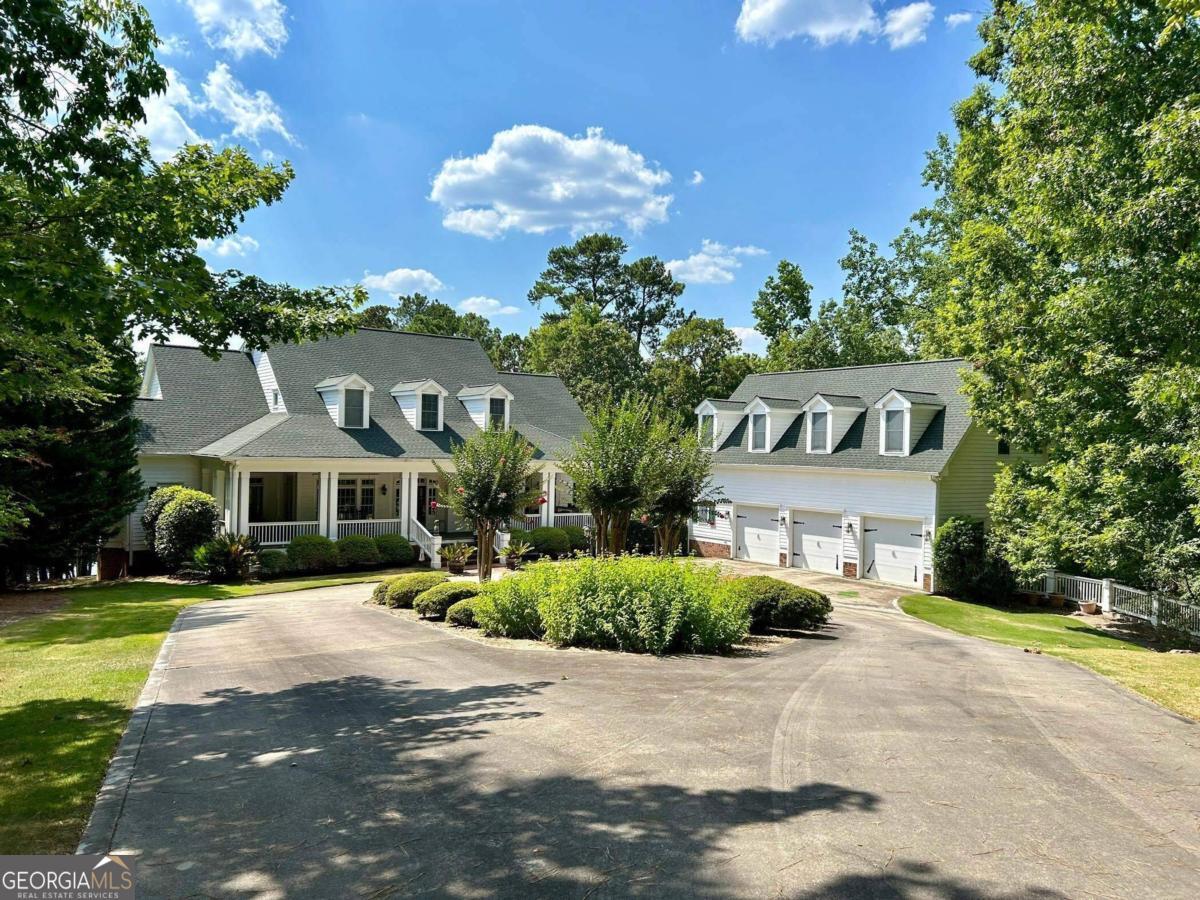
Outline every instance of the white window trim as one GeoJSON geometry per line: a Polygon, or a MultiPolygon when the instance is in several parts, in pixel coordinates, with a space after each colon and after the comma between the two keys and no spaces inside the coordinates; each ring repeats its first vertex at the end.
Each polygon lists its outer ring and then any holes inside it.
{"type": "Polygon", "coordinates": [[[826,404],[822,407],[814,407],[808,411],[808,425],[806,437],[806,451],[811,454],[828,454],[832,452],[831,444],[833,429],[833,416],[832,407],[826,404]],[[814,447],[812,441],[812,418],[815,413],[825,413],[825,448],[814,447]]]}
{"type": "Polygon", "coordinates": [[[748,446],[749,452],[760,453],[768,453],[770,449],[771,435],[770,413],[763,411],[755,412],[749,413],[747,433],[748,435],[748,446]],[[755,416],[762,416],[764,420],[764,446],[761,448],[754,448],[754,425],[753,421],[755,416]]]}
{"type": "Polygon", "coordinates": [[[444,426],[444,395],[439,391],[419,391],[417,394],[417,406],[416,410],[417,422],[417,430],[430,432],[435,431],[439,432],[443,430],[444,426]],[[438,399],[438,406],[437,427],[433,429],[423,427],[423,398],[426,396],[436,396],[438,399]]]}
{"type": "Polygon", "coordinates": [[[702,412],[698,413],[697,436],[701,449],[710,452],[715,451],[717,438],[716,417],[715,413],[711,412],[702,412]],[[703,419],[707,417],[712,422],[712,433],[711,442],[705,446],[703,430],[703,419]]]}
{"type": "Polygon", "coordinates": [[[881,407],[879,420],[880,434],[880,451],[881,455],[902,457],[909,455],[911,420],[911,411],[909,407],[899,404],[892,404],[881,407]],[[900,450],[887,450],[887,416],[888,412],[900,412],[902,416],[903,427],[902,434],[902,446],[900,450]]]}
{"type": "Polygon", "coordinates": [[[348,384],[339,388],[338,409],[339,427],[348,430],[364,430],[369,428],[370,422],[370,392],[366,387],[352,384],[348,384]],[[346,394],[347,390],[361,390],[363,395],[363,424],[358,426],[351,426],[346,423],[346,394]]]}
{"type": "Polygon", "coordinates": [[[504,403],[504,423],[503,427],[506,431],[510,426],[511,401],[507,395],[498,393],[488,395],[485,399],[486,405],[484,411],[484,416],[485,430],[492,430],[492,419],[490,409],[492,400],[499,399],[504,403]]]}

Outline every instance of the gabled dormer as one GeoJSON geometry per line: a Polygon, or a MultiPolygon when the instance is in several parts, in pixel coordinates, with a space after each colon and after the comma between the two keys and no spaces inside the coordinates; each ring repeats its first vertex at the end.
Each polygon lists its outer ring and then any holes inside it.
{"type": "Polygon", "coordinates": [[[880,451],[881,455],[907,456],[912,452],[931,421],[946,406],[936,394],[902,389],[891,389],[874,404],[879,413],[880,451]]]}
{"type": "Polygon", "coordinates": [[[359,375],[352,374],[333,376],[320,381],[315,387],[322,399],[327,411],[338,427],[346,429],[364,429],[369,427],[370,419],[370,397],[374,387],[359,375]]]}
{"type": "Polygon", "coordinates": [[[831,454],[867,406],[861,397],[818,392],[803,405],[802,409],[807,418],[806,441],[805,446],[806,452],[814,454],[831,454]]]}
{"type": "Polygon", "coordinates": [[[786,399],[756,396],[744,406],[743,412],[747,417],[748,450],[752,452],[769,452],[802,412],[803,407],[800,402],[786,399]]]}
{"type": "Polygon", "coordinates": [[[163,400],[163,394],[157,372],[157,367],[154,359],[153,346],[148,352],[143,374],[142,384],[139,394],[139,399],[163,400]]]}
{"type": "Polygon", "coordinates": [[[515,396],[498,382],[490,385],[464,386],[456,396],[463,404],[475,425],[481,429],[490,430],[503,430],[508,428],[511,418],[511,407],[515,396]]]}
{"type": "Polygon", "coordinates": [[[396,401],[406,419],[414,429],[422,431],[443,431],[445,399],[450,393],[432,378],[420,381],[402,382],[394,386],[390,392],[396,401]]]}
{"type": "Polygon", "coordinates": [[[720,399],[705,399],[696,408],[698,436],[701,447],[707,450],[714,450],[720,447],[742,418],[744,406],[743,402],[720,399]]]}

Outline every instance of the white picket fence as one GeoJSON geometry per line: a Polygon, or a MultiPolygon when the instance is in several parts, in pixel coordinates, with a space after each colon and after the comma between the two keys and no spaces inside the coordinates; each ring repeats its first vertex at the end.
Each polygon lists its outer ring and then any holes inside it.
{"type": "Polygon", "coordinates": [[[1163,625],[1200,637],[1200,606],[1148,591],[1120,584],[1111,579],[1096,579],[1051,572],[1042,575],[1026,588],[1037,593],[1061,595],[1078,603],[1096,603],[1104,613],[1123,616],[1148,623],[1156,627],[1163,625]]]}

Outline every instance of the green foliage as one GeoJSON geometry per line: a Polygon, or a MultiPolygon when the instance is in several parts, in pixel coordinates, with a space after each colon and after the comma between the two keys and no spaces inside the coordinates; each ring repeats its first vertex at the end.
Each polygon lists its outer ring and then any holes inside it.
{"type": "Polygon", "coordinates": [[[559,528],[546,526],[533,529],[528,534],[528,538],[534,550],[540,554],[554,558],[568,555],[571,550],[571,541],[566,532],[559,528]]]}
{"type": "Polygon", "coordinates": [[[287,555],[290,567],[296,572],[326,572],[335,569],[338,564],[338,552],[334,542],[324,535],[311,534],[297,536],[290,541],[287,548],[287,555]]]}
{"type": "Polygon", "coordinates": [[[589,549],[589,543],[587,535],[583,527],[575,525],[562,526],[560,530],[566,534],[572,551],[585,550],[589,549]]]}
{"type": "Polygon", "coordinates": [[[755,370],[757,358],[741,351],[741,340],[725,325],[724,320],[692,317],[669,333],[656,352],[647,374],[648,391],[659,399],[660,407],[676,416],[681,423],[691,427],[695,425],[693,411],[703,399],[713,397],[724,398],[730,396],[747,375],[755,370]]]}
{"type": "Polygon", "coordinates": [[[147,545],[153,548],[156,538],[156,527],[158,520],[166,506],[181,493],[190,490],[186,486],[174,484],[161,486],[151,493],[144,507],[141,519],[147,545]]]}
{"type": "Polygon", "coordinates": [[[485,584],[475,600],[474,614],[480,628],[487,634],[512,638],[538,639],[542,636],[543,628],[538,607],[539,599],[539,586],[548,584],[547,567],[535,564],[518,575],[510,575],[498,581],[485,584]]]}
{"type": "Polygon", "coordinates": [[[476,601],[475,597],[468,597],[453,603],[446,611],[446,621],[454,625],[469,628],[475,628],[479,627],[475,614],[475,607],[476,601]]]}
{"type": "Polygon", "coordinates": [[[177,493],[166,505],[156,521],[154,551],[163,564],[173,570],[190,560],[196,548],[209,541],[216,535],[220,522],[220,510],[214,498],[201,491],[187,489],[177,493]]]}
{"type": "Polygon", "coordinates": [[[260,552],[257,540],[247,535],[234,535],[225,533],[218,536],[196,548],[193,554],[192,564],[195,569],[213,581],[244,581],[260,563],[260,552]]]}
{"type": "MultiPolygon", "coordinates": [[[[956,517],[950,517],[938,527],[933,544],[933,563],[936,588],[939,593],[960,598],[980,600],[1008,600],[1015,590],[1015,581],[1010,567],[989,545],[983,522],[956,517]]],[[[1029,573],[1030,577],[1041,573],[1029,573]]]]}
{"type": "Polygon", "coordinates": [[[374,566],[380,564],[380,554],[373,539],[367,535],[351,534],[339,538],[335,543],[338,565],[343,568],[358,568],[374,566]]]}
{"type": "Polygon", "coordinates": [[[712,454],[701,447],[693,429],[671,435],[660,446],[654,460],[658,474],[651,480],[658,488],[648,493],[643,504],[644,523],[654,529],[656,551],[662,554],[671,555],[677,552],[687,527],[699,504],[720,501],[711,482],[712,454]]]}
{"type": "Polygon", "coordinates": [[[410,541],[402,535],[390,533],[386,533],[374,537],[374,543],[381,563],[388,566],[402,566],[411,563],[414,557],[414,552],[410,541]]]}
{"type": "Polygon", "coordinates": [[[395,577],[387,582],[386,599],[386,605],[393,608],[411,608],[417,596],[426,591],[440,584],[447,582],[447,576],[439,572],[419,572],[395,577]]]}
{"type": "Polygon", "coordinates": [[[776,275],[769,276],[752,305],[757,330],[772,344],[780,337],[795,330],[810,319],[812,310],[811,285],[806,280],[799,266],[785,259],[778,262],[776,275]]]}
{"type": "Polygon", "coordinates": [[[387,595],[392,583],[398,578],[403,577],[399,575],[383,579],[374,587],[370,598],[370,602],[380,605],[387,605],[387,595]]]}
{"type": "MultiPolygon", "coordinates": [[[[534,549],[533,545],[525,540],[518,538],[514,535],[506,549],[506,556],[510,562],[512,562],[514,568],[520,564],[534,549]]],[[[523,532],[521,533],[526,535],[529,533],[523,532]]]]}
{"type": "Polygon", "coordinates": [[[358,326],[400,330],[422,333],[473,338],[479,342],[496,368],[502,371],[516,369],[521,366],[524,340],[517,334],[503,334],[483,317],[475,313],[459,313],[446,303],[432,299],[420,293],[398,296],[395,307],[377,305],[366,308],[356,315],[358,326]]]}
{"type": "Polygon", "coordinates": [[[635,339],[616,322],[604,317],[591,305],[578,305],[565,316],[549,319],[530,331],[526,339],[524,364],[532,371],[551,372],[560,377],[572,395],[587,410],[601,398],[612,394],[623,396],[637,390],[640,386],[644,364],[635,339]]]}
{"type": "Polygon", "coordinates": [[[831,602],[825,594],[766,576],[748,576],[730,580],[726,586],[731,596],[745,606],[750,622],[750,630],[758,634],[773,628],[802,629],[814,629],[827,622],[832,610],[831,602]]]}
{"type": "Polygon", "coordinates": [[[479,585],[461,582],[443,582],[417,595],[413,602],[413,607],[423,618],[440,619],[446,616],[450,607],[463,600],[474,598],[481,590],[479,585]]]}
{"type": "Polygon", "coordinates": [[[278,549],[267,549],[258,551],[258,562],[261,576],[267,578],[279,576],[289,571],[290,567],[286,552],[278,549]]]}

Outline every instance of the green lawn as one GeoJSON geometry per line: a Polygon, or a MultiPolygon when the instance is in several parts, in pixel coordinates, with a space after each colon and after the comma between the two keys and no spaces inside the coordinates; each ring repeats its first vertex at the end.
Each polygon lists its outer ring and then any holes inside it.
{"type": "Polygon", "coordinates": [[[1142,644],[1093,629],[1083,620],[1060,613],[995,607],[926,595],[910,595],[900,599],[901,607],[911,615],[960,633],[1014,646],[1036,648],[1086,667],[1142,694],[1169,709],[1195,719],[1200,719],[1200,654],[1173,654],[1152,650],[1142,644]]]}
{"type": "Polygon", "coordinates": [[[112,754],[169,627],[182,608],[200,601],[378,580],[393,571],[366,574],[332,575],[248,585],[181,585],[158,582],[136,582],[68,588],[69,604],[54,612],[25,619],[0,630],[0,854],[73,852],[112,754]]]}

